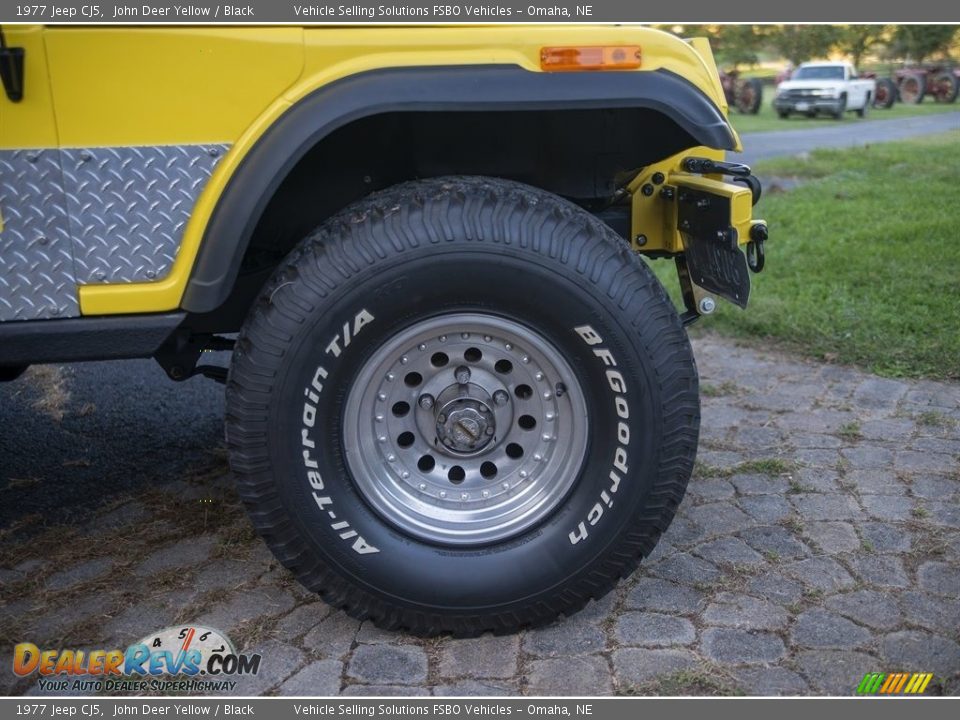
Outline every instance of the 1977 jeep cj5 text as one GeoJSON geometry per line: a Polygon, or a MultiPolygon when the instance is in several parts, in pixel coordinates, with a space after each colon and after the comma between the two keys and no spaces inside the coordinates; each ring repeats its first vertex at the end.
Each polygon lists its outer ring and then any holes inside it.
{"type": "Polygon", "coordinates": [[[747,306],[749,271],[762,268],[766,225],[750,217],[761,188],[744,165],[724,162],[724,151],[739,149],[709,45],[644,28],[545,26],[426,28],[168,28],[53,27],[5,26],[0,107],[0,371],[9,381],[30,364],[154,356],[175,381],[201,374],[226,383],[226,436],[233,473],[253,522],[276,556],[304,585],[356,616],[419,634],[505,632],[568,615],[606,592],[652,550],[674,515],[692,470],[698,439],[698,378],[684,326],[714,308],[714,295],[747,306]],[[639,254],[675,259],[686,308],[679,314],[639,254]],[[233,349],[229,370],[198,363],[204,351],[233,349]]]}

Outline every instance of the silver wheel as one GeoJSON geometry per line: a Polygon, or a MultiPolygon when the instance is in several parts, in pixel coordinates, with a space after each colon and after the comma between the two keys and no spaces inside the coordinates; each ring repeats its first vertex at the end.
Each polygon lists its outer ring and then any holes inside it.
{"type": "Polygon", "coordinates": [[[411,535],[442,544],[464,544],[500,541],[518,534],[548,516],[571,488],[582,466],[588,438],[587,410],[582,390],[569,364],[545,338],[519,323],[494,316],[464,313],[447,315],[422,321],[384,342],[363,365],[347,397],[343,433],[348,470],[361,493],[382,517],[411,535]]]}

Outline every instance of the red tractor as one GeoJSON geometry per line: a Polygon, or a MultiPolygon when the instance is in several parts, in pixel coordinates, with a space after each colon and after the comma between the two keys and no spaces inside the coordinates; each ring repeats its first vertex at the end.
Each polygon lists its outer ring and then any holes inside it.
{"type": "Polygon", "coordinates": [[[893,106],[898,97],[898,91],[896,83],[891,79],[885,77],[881,78],[874,72],[865,72],[861,74],[862,78],[874,79],[876,82],[876,87],[873,102],[873,107],[881,109],[888,109],[893,106]]]}
{"type": "Polygon", "coordinates": [[[899,99],[903,102],[909,104],[920,104],[926,95],[931,95],[938,103],[955,103],[960,87],[960,67],[951,67],[941,64],[931,64],[904,68],[894,72],[894,80],[897,86],[899,99]]]}
{"type": "Polygon", "coordinates": [[[720,72],[720,79],[728,105],[732,107],[736,107],[738,111],[744,114],[757,114],[762,104],[762,84],[760,80],[755,78],[741,78],[737,69],[720,72]]]}

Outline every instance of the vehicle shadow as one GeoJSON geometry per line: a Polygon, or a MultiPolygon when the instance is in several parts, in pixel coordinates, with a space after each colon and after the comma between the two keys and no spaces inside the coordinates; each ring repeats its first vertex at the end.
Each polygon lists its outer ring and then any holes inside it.
{"type": "Polygon", "coordinates": [[[172,383],[152,360],[33,367],[17,380],[0,386],[0,530],[37,525],[78,522],[93,510],[143,487],[169,484],[225,464],[222,423],[224,409],[223,386],[198,377],[180,384],[172,383]]]}

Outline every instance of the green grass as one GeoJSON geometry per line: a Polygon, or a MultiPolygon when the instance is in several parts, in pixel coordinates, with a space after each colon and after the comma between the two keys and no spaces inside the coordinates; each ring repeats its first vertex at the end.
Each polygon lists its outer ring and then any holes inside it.
{"type": "Polygon", "coordinates": [[[740,388],[734,383],[730,381],[725,381],[718,386],[707,383],[701,383],[700,388],[701,395],[708,397],[719,397],[738,394],[740,388]]]}
{"type": "MultiPolygon", "coordinates": [[[[801,177],[805,182],[791,191],[765,195],[755,211],[770,224],[766,270],[752,277],[751,306],[744,312],[724,301],[713,315],[692,328],[704,327],[734,336],[752,338],[821,359],[860,366],[887,377],[960,378],[960,214],[956,190],[960,183],[960,132],[848,150],[815,150],[806,162],[792,157],[770,161],[757,168],[759,174],[801,177]]],[[[652,266],[679,303],[675,269],[671,261],[652,261],[652,266]]]]}
{"type": "Polygon", "coordinates": [[[717,467],[697,462],[694,469],[694,475],[699,478],[727,478],[739,474],[760,474],[773,477],[789,473],[796,468],[793,463],[776,458],[750,460],[731,467],[717,467]]]}
{"type": "Polygon", "coordinates": [[[774,91],[772,87],[764,86],[764,104],[757,115],[744,115],[732,108],[729,117],[736,130],[741,133],[826,127],[843,124],[852,125],[884,119],[895,119],[955,111],[960,111],[960,104],[941,104],[927,98],[921,105],[907,105],[897,102],[892,108],[885,110],[870,108],[867,117],[863,119],[858,118],[854,112],[846,113],[844,121],[836,121],[832,117],[821,115],[815,118],[808,118],[802,115],[792,115],[786,119],[780,119],[772,107],[774,91]]]}
{"type": "Polygon", "coordinates": [[[741,696],[745,694],[729,676],[725,670],[707,665],[667,673],[640,685],[626,685],[618,689],[617,695],[667,696],[741,696]]]}
{"type": "Polygon", "coordinates": [[[847,440],[858,440],[862,437],[860,423],[855,421],[841,425],[836,434],[847,440]]]}
{"type": "Polygon", "coordinates": [[[956,426],[956,421],[949,417],[937,411],[925,411],[916,416],[917,423],[924,426],[938,428],[951,428],[956,426]]]}

